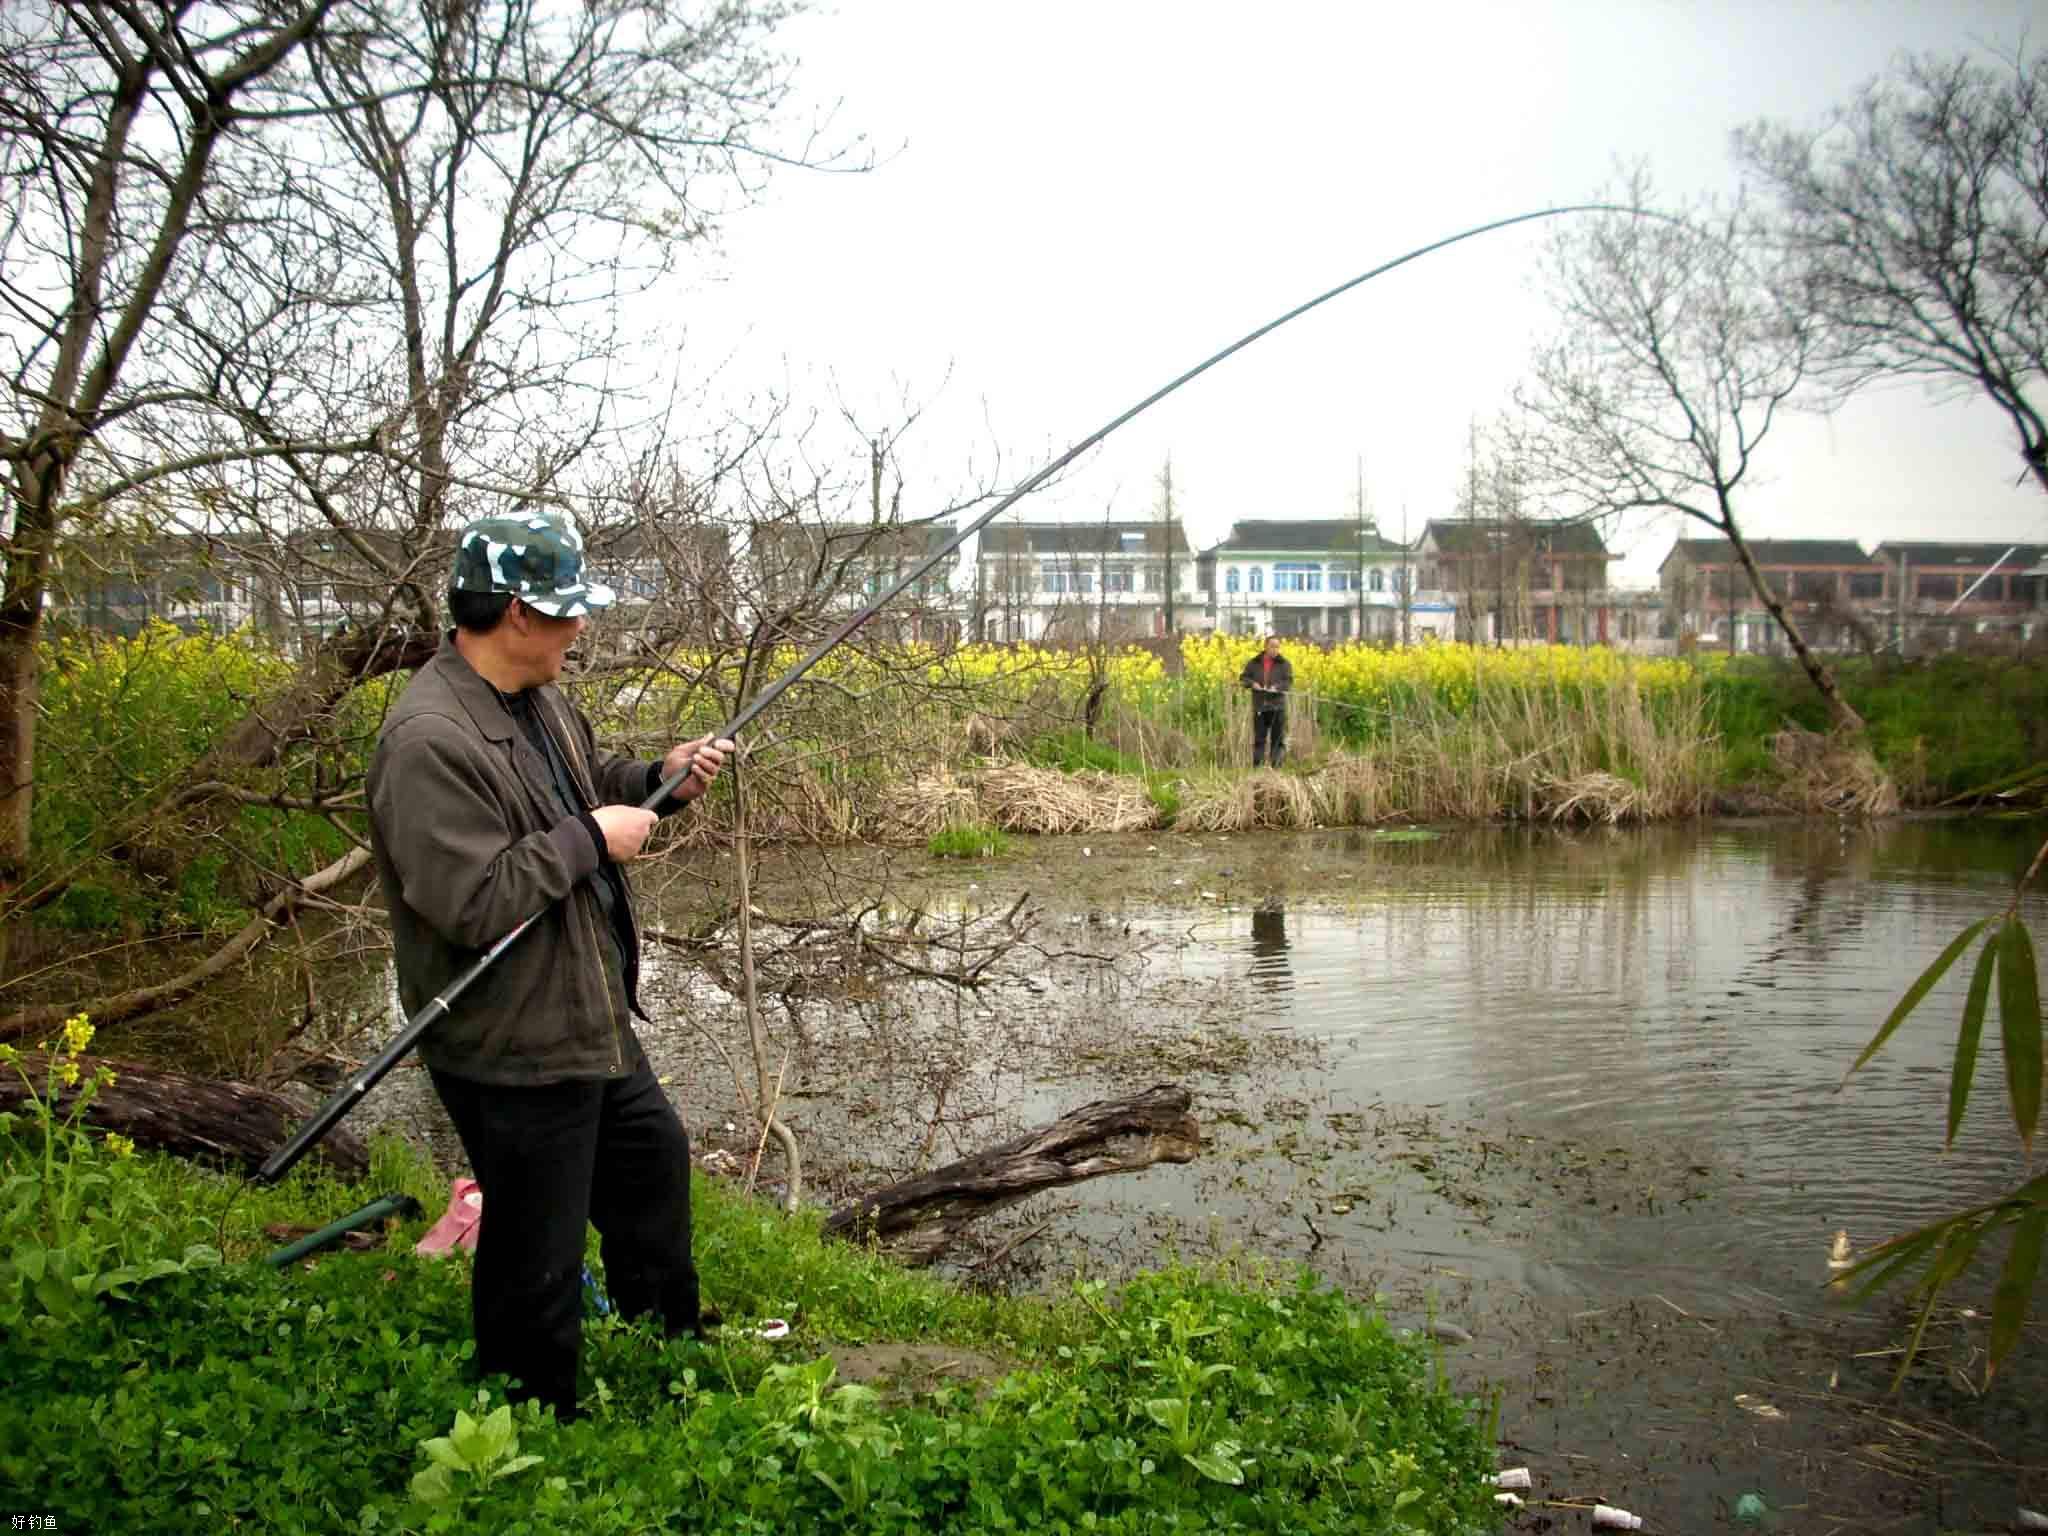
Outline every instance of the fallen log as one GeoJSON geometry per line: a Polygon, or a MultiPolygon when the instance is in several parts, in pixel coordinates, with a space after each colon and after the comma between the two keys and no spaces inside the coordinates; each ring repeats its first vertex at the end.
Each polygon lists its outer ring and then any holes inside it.
{"type": "MultiPolygon", "coordinates": [[[[142,1148],[254,1172],[305,1118],[309,1110],[281,1094],[246,1083],[193,1077],[129,1062],[86,1056],[78,1058],[81,1074],[79,1087],[55,1089],[56,1112],[60,1120],[69,1114],[78,1093],[102,1065],[114,1071],[116,1082],[99,1090],[79,1120],[96,1131],[118,1133],[142,1148]]],[[[368,1175],[368,1152],[359,1137],[338,1127],[316,1149],[333,1173],[349,1179],[368,1175]]],[[[0,1080],[0,1111],[23,1111],[29,1094],[22,1078],[9,1071],[0,1080]]],[[[48,1056],[26,1051],[19,1056],[22,1070],[39,1091],[48,1080],[48,1056]]]]}
{"type": "Polygon", "coordinates": [[[1186,1089],[1167,1083],[1128,1098],[1088,1103],[1051,1123],[932,1172],[869,1193],[835,1211],[823,1225],[826,1236],[874,1243],[906,1264],[923,1264],[935,1261],[968,1224],[1040,1192],[1107,1175],[1139,1171],[1160,1162],[1187,1163],[1200,1153],[1200,1128],[1190,1111],[1191,1095],[1186,1089]]]}

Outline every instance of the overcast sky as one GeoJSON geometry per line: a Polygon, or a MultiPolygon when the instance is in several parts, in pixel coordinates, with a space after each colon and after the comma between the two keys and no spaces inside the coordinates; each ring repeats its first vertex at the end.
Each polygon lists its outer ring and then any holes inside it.
{"type": "MultiPolygon", "coordinates": [[[[1007,485],[1227,342],[1370,266],[1467,226],[1596,193],[1622,160],[1644,157],[1670,199],[1733,188],[1729,130],[1760,115],[1809,123],[1904,51],[2003,48],[2048,36],[2048,2],[1585,4],[1179,4],[870,0],[797,22],[786,33],[806,102],[838,102],[837,126],[867,136],[883,162],[865,176],[784,173],[663,296],[687,324],[679,370],[735,393],[769,384],[815,406],[840,398],[880,422],[905,395],[927,406],[905,449],[908,514],[930,510],[1000,460],[1007,485]]],[[[1197,547],[1216,541],[1236,518],[1349,516],[1361,456],[1368,504],[1390,535],[1450,512],[1471,424],[1500,410],[1549,321],[1534,279],[1543,226],[1485,236],[1376,280],[1260,342],[1131,424],[1016,517],[1078,519],[1152,514],[1159,467],[1171,454],[1179,506],[1197,547]]],[[[1753,537],[2048,539],[2048,497],[2018,484],[2014,440],[1988,404],[1941,404],[1910,387],[1781,427],[1757,461],[1761,480],[1738,510],[1753,537]]],[[[1668,518],[1615,531],[1621,583],[1648,583],[1677,530],[1668,518]]]]}

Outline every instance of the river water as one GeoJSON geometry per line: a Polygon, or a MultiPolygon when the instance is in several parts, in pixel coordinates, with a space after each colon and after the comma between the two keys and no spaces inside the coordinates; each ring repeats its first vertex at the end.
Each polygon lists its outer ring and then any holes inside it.
{"type": "MultiPolygon", "coordinates": [[[[1248,1021],[1325,1042],[1315,1089],[1331,1107],[1427,1106],[1447,1121],[1651,1159],[1631,1185],[1662,1184],[1663,1196],[1573,1227],[1568,1241],[1472,1242],[1457,1248],[1471,1268],[1593,1299],[1654,1284],[1674,1299],[1713,1304],[1808,1295],[1830,1234],[1845,1229],[1860,1246],[2016,1184],[2026,1175],[2005,1099],[2002,1059],[1988,1030],[1972,1106],[1954,1152],[1940,1154],[1953,1042],[1968,965],[1959,965],[1886,1049],[1842,1088],[1845,1071],[1899,997],[1959,930],[2005,901],[2038,841],[2034,829],[1939,821],[1868,829],[1789,823],[1641,832],[1568,840],[1488,831],[1399,850],[1335,846],[1367,861],[1354,896],[1261,895],[1299,851],[1278,840],[1246,850],[1237,906],[1200,923],[1179,962],[1192,974],[1245,979],[1248,1021]],[[1693,1220],[1673,1203],[1689,1185],[1743,1186],[1715,1221],[1693,1220]]],[[[2048,897],[2032,896],[2025,912],[2048,933],[2048,897]]]]}
{"type": "MultiPolygon", "coordinates": [[[[1168,1255],[1305,1264],[1411,1327],[1446,1321],[1473,1335],[1441,1356],[1452,1381],[1498,1409],[1503,1465],[1529,1464],[1536,1483],[1520,1529],[1583,1529],[1594,1498],[1635,1510],[1649,1532],[1733,1528],[1739,1498],[1758,1494],[1780,1531],[1995,1529],[2048,1502],[2048,1330],[2036,1322],[1994,1389],[1983,1391],[1988,1299],[2002,1250],[1991,1251],[1933,1318],[1923,1359],[1891,1397],[1907,1317],[1896,1297],[1850,1307],[1827,1290],[1830,1241],[1841,1231],[1855,1249],[2013,1187],[2028,1175],[2008,1113],[1996,1025],[1987,1029],[1972,1105],[1953,1152],[1941,1152],[1950,1058],[1968,965],[1959,966],[1880,1056],[1842,1087],[1844,1072],[1901,994],[1961,928],[2003,905],[2048,825],[1915,819],[1874,825],[1792,820],[1573,832],[1522,829],[1043,839],[994,864],[897,857],[836,873],[845,890],[887,894],[882,913],[990,914],[1033,892],[1039,947],[979,994],[886,986],[788,1002],[787,1113],[817,1157],[816,1178],[848,1189],[944,1160],[1091,1099],[1170,1079],[1193,1089],[1206,1143],[1198,1162],[1080,1186],[1033,1205],[1002,1230],[1027,1239],[999,1271],[1009,1285],[1058,1287],[1080,1270],[1112,1273],[1168,1255]]],[[[696,1031],[730,1023],[730,999],[667,961],[655,991],[695,1023],[648,1030],[648,1047],[707,1144],[730,1113],[731,1080],[696,1031]]],[[[835,906],[815,874],[771,872],[759,899],[773,912],[835,906]]],[[[731,896],[714,864],[690,887],[698,901],[731,896]]],[[[2038,939],[2048,935],[2048,898],[2036,892],[2022,910],[2038,939]]]]}

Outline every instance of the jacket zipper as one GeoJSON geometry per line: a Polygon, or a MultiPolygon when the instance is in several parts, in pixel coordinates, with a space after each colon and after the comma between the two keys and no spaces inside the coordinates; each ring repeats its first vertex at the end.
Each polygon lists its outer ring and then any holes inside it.
{"type": "MultiPolygon", "coordinates": [[[[594,895],[585,902],[577,902],[577,908],[581,913],[590,940],[591,952],[596,961],[602,983],[601,990],[607,1014],[614,1061],[609,1069],[613,1075],[622,1075],[625,1067],[624,1044],[617,1011],[612,1008],[608,974],[604,961],[605,946],[612,941],[597,932],[587,905],[595,900],[594,895]]],[[[566,763],[572,760],[554,729],[549,710],[543,708],[538,711],[543,730],[547,732],[566,763]]],[[[585,799],[584,812],[592,809],[581,783],[575,784],[579,798],[585,799]]],[[[622,973],[621,984],[625,988],[626,979],[622,973]]],[[[628,922],[632,920],[628,901],[628,922]]],[[[581,760],[579,756],[575,761],[581,767],[581,760]]]]}

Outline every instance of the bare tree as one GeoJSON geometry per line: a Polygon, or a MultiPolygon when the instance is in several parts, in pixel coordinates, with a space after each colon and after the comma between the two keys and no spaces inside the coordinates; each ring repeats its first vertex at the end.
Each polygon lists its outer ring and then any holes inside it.
{"type": "Polygon", "coordinates": [[[2026,471],[2048,490],[2048,426],[2039,396],[2048,366],[2048,55],[2020,53],[1996,66],[1966,57],[1908,59],[1891,79],[1874,80],[1816,130],[1759,122],[1737,133],[1736,154],[1779,200],[1773,232],[1789,257],[1797,294],[1820,322],[1818,363],[1843,392],[1886,377],[1916,376],[1989,397],[2012,423],[2026,471]]]}
{"type": "Polygon", "coordinates": [[[1569,515],[1609,519],[1647,511],[1675,510],[1715,530],[1730,542],[1754,589],[1826,702],[1837,727],[1860,732],[1863,723],[1754,563],[1737,518],[1736,499],[1764,439],[1803,382],[1814,345],[1812,322],[1781,295],[1753,225],[1740,209],[1699,223],[1652,212],[1647,176],[1636,174],[1625,198],[1636,214],[1591,218],[1554,237],[1547,269],[1561,324],[1560,338],[1538,351],[1531,382],[1516,393],[1525,420],[1507,429],[1532,484],[1569,515]]]}
{"type": "Polygon", "coordinates": [[[29,847],[37,643],[51,566],[65,537],[147,504],[164,527],[225,537],[282,577],[301,575],[333,591],[342,572],[364,599],[339,643],[316,650],[294,692],[222,745],[230,763],[265,764],[359,678],[401,663],[432,630],[445,526],[491,502],[558,498],[562,472],[598,434],[619,428],[625,402],[623,301],[660,277],[678,249],[752,194],[776,154],[758,142],[783,100],[785,69],[764,43],[785,12],[776,2],[657,10],[613,0],[570,6],[511,1],[329,0],[141,12],[28,0],[0,18],[0,170],[9,191],[0,236],[0,298],[13,316],[1,450],[9,475],[0,620],[0,868],[17,873],[29,847]]]}
{"type": "Polygon", "coordinates": [[[1158,480],[1159,489],[1160,537],[1162,552],[1163,589],[1162,633],[1170,639],[1178,634],[1178,626],[1175,606],[1176,594],[1176,562],[1174,552],[1174,542],[1177,519],[1171,458],[1169,454],[1164,462],[1158,480]]]}
{"type": "MultiPolygon", "coordinates": [[[[77,467],[99,436],[120,423],[131,433],[147,425],[147,412],[187,423],[204,409],[204,385],[155,366],[150,341],[164,311],[177,308],[234,261],[231,233],[263,211],[242,195],[239,173],[260,147],[250,125],[283,99],[292,63],[328,22],[336,0],[280,8],[236,5],[150,13],[44,4],[0,11],[0,173],[8,192],[0,237],[0,302],[6,306],[7,404],[0,440],[8,481],[0,538],[4,539],[5,581],[0,597],[0,890],[17,880],[30,843],[37,662],[45,593],[77,467]]],[[[247,312],[236,332],[247,337],[263,317],[247,312]]]]}

